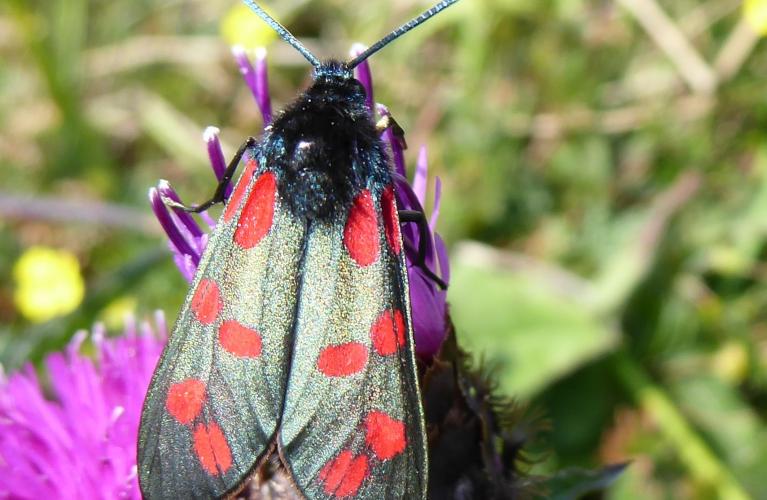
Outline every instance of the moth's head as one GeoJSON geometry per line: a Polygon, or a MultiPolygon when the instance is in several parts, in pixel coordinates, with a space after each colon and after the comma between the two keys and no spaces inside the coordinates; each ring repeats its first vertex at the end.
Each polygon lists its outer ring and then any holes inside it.
{"type": "Polygon", "coordinates": [[[314,82],[307,92],[310,96],[320,98],[329,103],[346,103],[344,107],[358,105],[365,109],[364,104],[366,94],[363,85],[354,76],[354,71],[346,63],[335,60],[331,60],[318,65],[314,71],[314,82]]]}
{"type": "Polygon", "coordinates": [[[316,67],[314,71],[314,77],[315,81],[322,82],[344,84],[349,81],[354,79],[353,74],[353,70],[345,63],[335,60],[330,60],[316,67]]]}

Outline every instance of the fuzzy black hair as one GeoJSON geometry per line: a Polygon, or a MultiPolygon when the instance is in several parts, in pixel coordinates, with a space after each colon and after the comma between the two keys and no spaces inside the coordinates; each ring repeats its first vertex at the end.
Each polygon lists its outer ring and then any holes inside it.
{"type": "Polygon", "coordinates": [[[371,114],[365,103],[365,91],[361,83],[355,79],[343,63],[331,61],[317,69],[313,84],[274,121],[257,152],[264,168],[277,172],[279,193],[295,216],[307,220],[329,220],[346,211],[356,195],[364,188],[376,190],[391,182],[389,162],[371,114]]]}

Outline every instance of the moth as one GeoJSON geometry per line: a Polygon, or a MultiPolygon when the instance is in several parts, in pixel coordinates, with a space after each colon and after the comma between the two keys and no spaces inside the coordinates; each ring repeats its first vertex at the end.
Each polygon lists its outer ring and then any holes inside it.
{"type": "MultiPolygon", "coordinates": [[[[247,479],[268,461],[278,460],[300,492],[307,498],[417,499],[427,497],[427,442],[417,376],[406,266],[400,223],[419,223],[422,246],[427,241],[426,221],[423,213],[397,210],[391,167],[380,134],[391,122],[376,123],[365,103],[365,90],[352,74],[357,65],[395,39],[457,1],[444,0],[396,30],[348,62],[318,60],[295,37],[251,0],[244,2],[313,65],[313,83],[268,126],[260,140],[250,138],[237,150],[211,200],[196,207],[183,207],[168,199],[166,203],[196,212],[225,201],[225,208],[209,241],[190,290],[154,374],[142,411],[138,450],[139,483],[145,499],[216,498],[237,494],[247,479]],[[241,162],[245,167],[229,199],[224,200],[228,185],[241,162]]],[[[418,264],[441,286],[445,286],[420,258],[418,264]]]]}

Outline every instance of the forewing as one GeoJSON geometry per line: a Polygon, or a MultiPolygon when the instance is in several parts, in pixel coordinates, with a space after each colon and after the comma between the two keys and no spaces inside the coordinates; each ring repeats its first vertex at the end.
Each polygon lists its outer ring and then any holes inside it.
{"type": "Polygon", "coordinates": [[[280,452],[296,483],[308,498],[416,499],[425,497],[427,468],[426,440],[415,364],[409,306],[407,276],[393,192],[390,186],[380,194],[366,190],[357,196],[347,218],[340,218],[334,224],[311,224],[307,233],[291,368],[279,436],[280,452]]]}
{"type": "Polygon", "coordinates": [[[209,498],[221,495],[234,488],[263,456],[274,435],[282,405],[286,381],[286,359],[295,303],[298,267],[305,230],[283,208],[276,192],[274,173],[261,171],[255,161],[250,160],[209,242],[194,281],[152,380],[141,418],[138,461],[140,485],[145,498],[209,498]]]}

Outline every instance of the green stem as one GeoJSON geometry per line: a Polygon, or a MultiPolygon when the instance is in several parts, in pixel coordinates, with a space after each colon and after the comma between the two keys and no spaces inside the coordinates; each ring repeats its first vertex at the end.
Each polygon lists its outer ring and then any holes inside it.
{"type": "Polygon", "coordinates": [[[690,425],[669,397],[658,387],[632,358],[624,352],[618,352],[614,364],[616,373],[623,384],[639,406],[650,415],[668,440],[673,444],[680,458],[696,481],[716,492],[718,498],[724,498],[734,500],[747,500],[751,498],[727,468],[716,456],[690,425]]]}

